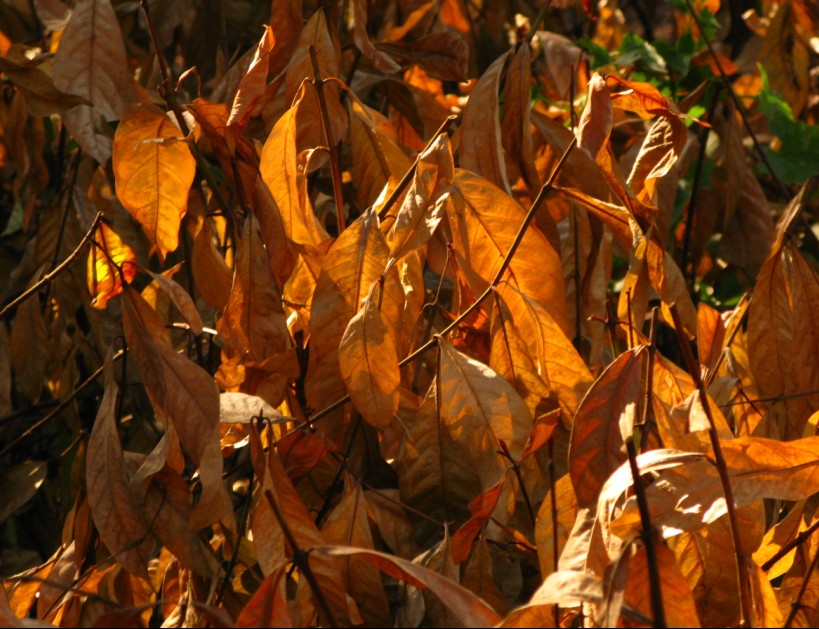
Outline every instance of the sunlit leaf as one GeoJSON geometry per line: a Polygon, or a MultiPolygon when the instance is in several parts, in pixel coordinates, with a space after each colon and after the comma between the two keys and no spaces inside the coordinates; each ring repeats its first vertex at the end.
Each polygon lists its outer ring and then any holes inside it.
{"type": "Polygon", "coordinates": [[[152,105],[138,104],[127,108],[118,126],[114,142],[113,166],[117,187],[117,196],[128,211],[141,225],[149,239],[157,248],[161,259],[177,248],[180,222],[187,210],[187,198],[194,176],[196,166],[194,158],[185,142],[181,140],[163,144],[162,140],[180,138],[182,134],[165,113],[152,105]]]}

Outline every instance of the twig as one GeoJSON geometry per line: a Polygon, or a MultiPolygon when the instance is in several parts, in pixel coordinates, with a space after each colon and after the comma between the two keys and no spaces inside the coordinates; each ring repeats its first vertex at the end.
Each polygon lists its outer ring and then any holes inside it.
{"type": "MultiPolygon", "coordinates": [[[[648,359],[646,379],[646,385],[643,406],[639,423],[641,428],[647,424],[653,405],[653,383],[654,363],[656,352],[656,337],[659,309],[654,307],[651,314],[648,351],[648,359]]],[[[641,449],[645,444],[641,438],[641,449]]]]}
{"type": "MultiPolygon", "coordinates": [[[[103,367],[101,366],[83,382],[77,388],[73,390],[69,396],[52,411],[36,422],[20,435],[0,451],[0,459],[12,450],[24,439],[29,436],[69,406],[77,396],[89,386],[98,377],[103,373],[103,367]]],[[[121,351],[113,356],[113,361],[120,359],[125,353],[121,351]]]]}
{"type": "MultiPolygon", "coordinates": [[[[158,92],[174,114],[180,130],[185,137],[189,136],[190,130],[183,115],[175,87],[173,85],[170,73],[161,51],[158,38],[147,0],[140,0],[140,6],[143,10],[146,19],[146,23],[159,67],[161,82],[158,92]]],[[[208,166],[195,144],[191,142],[190,147],[201,173],[204,177],[218,206],[222,209],[226,219],[232,228],[233,222],[229,207],[222,197],[208,166]]]]}
{"type": "Polygon", "coordinates": [[[335,147],[324,88],[324,80],[321,75],[315,46],[309,45],[308,49],[314,77],[313,82],[317,92],[325,141],[327,145],[330,159],[331,175],[333,188],[334,200],[336,206],[337,226],[338,233],[341,234],[346,228],[346,223],[342,187],[342,178],[338,155],[334,148],[335,147]]]}
{"type": "Polygon", "coordinates": [[[784,629],[788,629],[794,621],[796,615],[803,607],[801,602],[807,588],[811,580],[811,576],[815,569],[819,560],[819,550],[817,550],[814,555],[803,577],[803,580],[796,598],[791,603],[791,609],[783,625],[784,629]]]}
{"type": "Polygon", "coordinates": [[[718,57],[705,31],[701,21],[690,0],[684,0],[689,10],[701,36],[706,45],[723,83],[735,104],[745,127],[751,138],[755,149],[761,160],[775,182],[786,197],[790,197],[790,192],[778,176],[767,158],[759,141],[750,124],[747,113],[744,106],[734,90],[728,77],[724,70],[718,57]]]}
{"type": "Polygon", "coordinates": [[[98,212],[93,221],[88,231],[75,249],[67,258],[39,281],[30,287],[21,294],[6,305],[0,312],[0,321],[17,305],[38,291],[39,289],[48,284],[72,263],[76,259],[93,236],[102,219],[102,212],[98,212]]]}
{"type": "Polygon", "coordinates": [[[719,437],[711,410],[708,396],[701,375],[700,369],[695,360],[688,340],[683,330],[683,326],[676,304],[671,304],[670,309],[678,339],[679,344],[689,372],[700,394],[700,401],[709,423],[709,435],[714,455],[715,464],[718,471],[725,499],[736,560],[737,577],[739,588],[740,618],[739,625],[745,628],[752,619],[750,606],[751,600],[751,586],[748,573],[745,567],[745,559],[737,521],[734,497],[727,464],[722,451],[719,437]]]}
{"type": "Polygon", "coordinates": [[[760,566],[764,573],[768,571],[790,552],[806,541],[819,527],[819,518],[815,522],[784,545],[770,558],[760,566]]]}
{"type": "MultiPolygon", "coordinates": [[[[693,232],[694,220],[697,200],[701,182],[706,150],[710,131],[710,127],[703,127],[700,139],[700,144],[691,191],[691,193],[685,217],[685,225],[681,265],[684,280],[690,285],[689,292],[693,293],[693,288],[696,277],[696,266],[695,261],[691,261],[692,265],[692,271],[690,277],[688,270],[689,260],[691,253],[690,249],[693,232]]],[[[708,121],[712,122],[720,91],[718,87],[714,92],[708,111],[708,121]]]]}
{"type": "Polygon", "coordinates": [[[293,562],[299,569],[306,579],[322,612],[326,617],[328,625],[335,628],[339,626],[336,620],[309,564],[308,553],[300,548],[292,532],[281,511],[271,490],[265,490],[265,496],[272,509],[286,539],[293,551],[293,562]]]}

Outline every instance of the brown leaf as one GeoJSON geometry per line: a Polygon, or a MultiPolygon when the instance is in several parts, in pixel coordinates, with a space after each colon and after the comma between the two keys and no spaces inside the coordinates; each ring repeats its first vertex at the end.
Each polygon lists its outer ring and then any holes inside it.
{"type": "Polygon", "coordinates": [[[601,75],[594,73],[589,82],[589,94],[587,102],[575,132],[578,148],[582,150],[595,161],[599,153],[607,144],[613,123],[613,111],[610,91],[605,81],[601,75]]]}
{"type": "Polygon", "coordinates": [[[502,149],[498,96],[500,88],[500,79],[509,54],[503,54],[483,74],[470,94],[468,103],[464,111],[459,134],[460,139],[459,154],[461,167],[484,178],[505,191],[510,191],[502,149]]]}
{"type": "Polygon", "coordinates": [[[293,621],[289,611],[286,591],[287,571],[287,565],[281,565],[267,576],[243,608],[236,621],[236,627],[260,629],[267,627],[277,627],[288,628],[293,627],[293,621]]]}
{"type": "Polygon", "coordinates": [[[590,388],[579,407],[573,423],[569,456],[569,470],[580,507],[589,507],[594,505],[607,478],[625,460],[624,437],[630,437],[642,389],[642,381],[645,365],[645,352],[640,348],[623,353],[606,369],[590,388]]]}
{"type": "Polygon", "coordinates": [[[354,0],[354,30],[353,34],[356,47],[366,56],[377,70],[389,74],[398,72],[401,68],[390,56],[378,50],[369,38],[367,34],[367,0],[354,0]]]}
{"type": "MultiPolygon", "coordinates": [[[[391,617],[389,604],[380,573],[376,567],[360,558],[354,556],[342,560],[341,578],[344,589],[356,602],[366,626],[385,626],[391,622],[391,617]]],[[[359,483],[355,485],[344,496],[328,518],[321,532],[327,544],[347,544],[374,551],[374,542],[367,515],[367,500],[359,483]]]]}
{"type": "Polygon", "coordinates": [[[83,0],[76,5],[59,41],[59,47],[54,59],[54,85],[59,90],[80,96],[91,102],[93,106],[81,105],[67,112],[63,118],[66,125],[85,151],[101,163],[105,163],[111,155],[112,146],[110,137],[99,131],[98,119],[103,118],[103,124],[120,119],[126,106],[133,100],[134,91],[133,82],[128,67],[126,53],[118,21],[109,0],[83,0]]]}
{"type": "Polygon", "coordinates": [[[273,28],[266,26],[264,32],[258,44],[249,68],[239,84],[227,122],[228,126],[235,125],[242,127],[258,110],[260,101],[265,94],[267,86],[267,78],[270,65],[270,58],[276,47],[276,36],[273,28]]]}
{"type": "Polygon", "coordinates": [[[173,423],[182,445],[199,468],[202,495],[189,523],[192,529],[202,528],[220,519],[229,527],[235,526],[232,505],[222,481],[222,458],[219,443],[219,392],[212,378],[200,367],[184,356],[176,353],[163,338],[156,339],[151,332],[163,327],[156,314],[135,290],[128,289],[123,300],[123,324],[127,341],[142,375],[143,384],[161,421],[173,423]]]}
{"type": "Polygon", "coordinates": [[[282,115],[270,133],[262,149],[259,168],[262,179],[269,189],[284,221],[286,235],[288,239],[300,244],[313,246],[317,245],[326,237],[316,220],[311,207],[302,205],[297,180],[297,157],[296,142],[297,128],[296,119],[299,107],[303,100],[304,92],[302,91],[293,106],[282,115]]]}
{"type": "Polygon", "coordinates": [[[153,554],[155,543],[149,524],[135,495],[131,492],[130,480],[127,476],[120,439],[117,428],[117,411],[119,390],[113,370],[112,350],[108,351],[104,365],[105,391],[89,440],[86,470],[88,499],[95,525],[102,541],[122,566],[131,573],[148,579],[148,564],[153,554]]]}
{"type": "Polygon", "coordinates": [[[33,403],[39,399],[48,369],[50,339],[38,298],[33,295],[18,307],[9,340],[11,366],[15,376],[15,388],[33,403]]]}
{"type": "Polygon", "coordinates": [[[530,103],[532,83],[531,70],[531,57],[529,45],[524,41],[510,62],[504,88],[504,105],[501,120],[502,145],[507,155],[513,159],[530,189],[537,190],[541,185],[534,163],[534,152],[532,138],[530,116],[530,103]]]}
{"type": "Polygon", "coordinates": [[[393,42],[385,42],[376,44],[376,49],[390,54],[411,63],[416,63],[424,69],[430,75],[445,81],[465,81],[467,77],[469,56],[469,47],[466,41],[457,33],[444,31],[424,36],[409,44],[393,42]]]}
{"type": "Polygon", "coordinates": [[[454,177],[454,168],[451,150],[446,134],[441,134],[419,155],[415,175],[402,204],[399,209],[391,232],[390,257],[397,260],[426,244],[436,229],[444,213],[444,205],[450,183],[454,177]]]}
{"type": "Polygon", "coordinates": [[[428,589],[436,594],[444,605],[466,626],[484,626],[496,624],[501,620],[488,604],[468,590],[435,572],[395,556],[371,550],[342,546],[327,546],[314,549],[317,553],[335,557],[358,556],[376,566],[381,570],[394,578],[402,580],[419,588],[428,589]]]}
{"type": "Polygon", "coordinates": [[[473,592],[500,614],[505,614],[507,609],[506,602],[503,595],[495,581],[493,567],[493,559],[485,535],[481,534],[477,542],[475,549],[466,566],[461,584],[473,592]]]}
{"type": "Polygon", "coordinates": [[[66,111],[79,105],[91,105],[90,101],[82,96],[63,92],[56,88],[51,77],[38,67],[36,62],[28,61],[25,57],[19,60],[6,57],[0,57],[0,71],[15,84],[16,88],[24,95],[27,108],[30,115],[34,117],[44,117],[55,113],[62,114],[66,111]]]}
{"type": "Polygon", "coordinates": [[[180,223],[186,212],[188,195],[194,176],[196,167],[195,160],[186,143],[178,140],[182,134],[168,116],[159,109],[150,105],[136,104],[126,110],[117,128],[114,143],[113,167],[117,186],[117,196],[128,211],[142,226],[151,242],[156,246],[161,260],[177,248],[180,223]],[[167,144],[161,141],[167,139],[174,140],[167,144]]]}
{"type": "Polygon", "coordinates": [[[391,330],[385,324],[373,296],[365,300],[361,309],[350,321],[341,340],[338,352],[340,369],[352,401],[367,422],[380,429],[386,428],[392,421],[398,409],[400,376],[395,341],[390,335],[391,330]]]}
{"type": "Polygon", "coordinates": [[[557,562],[575,523],[578,510],[570,475],[566,475],[555,481],[554,486],[545,497],[538,511],[535,526],[535,544],[537,549],[541,575],[545,578],[557,570],[557,562]],[[552,503],[554,499],[556,513],[552,513],[552,503]]]}
{"type": "Polygon", "coordinates": [[[192,265],[197,291],[210,305],[219,310],[224,310],[229,298],[232,284],[232,273],[221,254],[217,250],[214,241],[213,229],[209,218],[204,218],[201,228],[194,241],[192,256],[192,265]]]}
{"type": "Polygon", "coordinates": [[[456,531],[452,538],[452,556],[455,563],[461,563],[469,557],[474,539],[479,535],[494,512],[506,483],[505,475],[500,481],[471,500],[468,506],[472,516],[456,531]]]}
{"type": "Polygon", "coordinates": [[[28,461],[6,468],[2,476],[2,485],[5,489],[7,497],[5,502],[0,509],[0,522],[4,522],[33,497],[42,485],[46,477],[47,468],[42,461],[28,461]]]}
{"type": "MultiPolygon", "coordinates": [[[[667,627],[700,627],[700,621],[692,592],[687,580],[680,570],[673,552],[658,539],[655,542],[656,561],[660,579],[660,588],[667,627]]],[[[625,592],[625,601],[635,611],[647,618],[652,618],[652,609],[650,599],[651,585],[646,549],[641,545],[629,563],[628,580],[625,592]]]]}

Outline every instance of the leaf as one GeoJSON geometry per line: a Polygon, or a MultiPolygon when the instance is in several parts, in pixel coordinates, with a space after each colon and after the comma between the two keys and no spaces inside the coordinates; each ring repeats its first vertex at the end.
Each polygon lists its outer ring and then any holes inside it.
{"type": "Polygon", "coordinates": [[[190,295],[183,287],[170,277],[170,273],[174,272],[180,268],[178,264],[176,268],[170,269],[162,274],[158,274],[148,271],[149,274],[168,297],[183,317],[193,333],[197,335],[202,335],[204,325],[201,317],[190,295]]]}
{"type": "Polygon", "coordinates": [[[175,139],[180,138],[180,131],[162,111],[152,105],[136,104],[126,110],[117,128],[114,143],[113,167],[117,186],[117,196],[128,211],[141,225],[149,239],[157,248],[161,260],[177,248],[180,223],[187,210],[187,198],[195,174],[196,164],[188,146],[183,142],[162,143],[154,140],[175,139]]]}
{"type": "Polygon", "coordinates": [[[522,176],[531,190],[537,190],[541,183],[534,162],[534,153],[530,117],[530,102],[532,82],[530,46],[524,41],[511,60],[507,73],[504,90],[504,105],[501,120],[501,134],[503,147],[506,152],[515,162],[522,176]]]}
{"type": "Polygon", "coordinates": [[[506,459],[497,453],[502,450],[500,443],[504,442],[508,451],[514,460],[520,461],[533,422],[532,418],[522,399],[508,382],[490,368],[458,351],[442,337],[439,342],[440,414],[454,440],[479,471],[485,491],[505,474],[506,459]]]}
{"type": "Polygon", "coordinates": [[[0,511],[0,522],[4,522],[26,503],[33,498],[46,479],[47,467],[42,461],[28,461],[7,468],[2,475],[2,483],[8,496],[0,511]]]}
{"type": "MultiPolygon", "coordinates": [[[[776,498],[784,500],[803,500],[815,493],[815,481],[819,472],[819,437],[810,437],[787,442],[751,437],[740,437],[721,443],[737,508],[748,505],[762,498],[776,498]]],[[[679,468],[665,470],[646,491],[653,525],[661,528],[665,537],[673,536],[684,530],[695,530],[716,520],[727,512],[718,472],[710,462],[698,461],[679,468]]],[[[627,503],[623,514],[612,525],[614,532],[621,537],[640,526],[636,506],[631,498],[627,503]]]]}
{"type": "Polygon", "coordinates": [[[128,289],[123,300],[123,323],[126,339],[141,373],[147,393],[161,421],[173,423],[183,447],[199,469],[202,494],[199,502],[191,517],[190,524],[191,529],[202,528],[220,519],[231,529],[234,525],[232,504],[222,481],[222,458],[219,443],[219,393],[213,379],[200,367],[184,356],[176,353],[169,345],[166,338],[153,336],[154,331],[164,329],[157,315],[134,290],[128,289]]]}
{"type": "MultiPolygon", "coordinates": [[[[669,627],[701,627],[693,595],[687,580],[678,567],[674,553],[657,539],[655,543],[656,562],[660,578],[660,586],[666,622],[669,627]]],[[[646,548],[641,546],[630,560],[627,586],[625,592],[625,602],[644,617],[652,618],[650,596],[651,586],[646,548]]]]}
{"type": "Polygon", "coordinates": [[[444,213],[444,201],[448,194],[449,183],[454,179],[453,159],[449,142],[446,134],[441,134],[419,155],[416,170],[410,187],[398,212],[391,232],[390,257],[396,260],[425,245],[435,231],[444,213]]]}
{"type": "Polygon", "coordinates": [[[110,137],[98,131],[97,119],[101,118],[106,122],[120,120],[125,108],[133,99],[134,89],[120,28],[110,0],[83,0],[76,4],[59,41],[59,47],[55,56],[53,69],[54,85],[58,90],[79,96],[91,102],[94,106],[80,105],[64,114],[63,119],[70,132],[79,142],[85,151],[101,163],[105,163],[111,155],[112,148],[110,137]]]}
{"type": "Polygon", "coordinates": [[[341,340],[338,352],[340,369],[352,401],[367,422],[380,429],[386,428],[392,421],[398,409],[400,376],[395,341],[390,335],[391,330],[386,326],[374,298],[370,297],[365,302],[361,309],[350,321],[341,340]]]}
{"type": "Polygon", "coordinates": [[[222,392],[219,397],[220,417],[220,423],[237,423],[248,424],[252,423],[254,417],[264,418],[272,424],[291,422],[295,422],[294,419],[283,415],[263,399],[257,396],[238,392],[222,392]]]}
{"type": "Polygon", "coordinates": [[[463,521],[471,516],[467,506],[470,498],[481,493],[479,470],[472,465],[472,460],[462,455],[462,450],[439,417],[438,384],[433,382],[417,412],[406,425],[406,432],[401,449],[395,461],[402,502],[422,511],[439,520],[448,521],[463,521]]]}
{"type": "Polygon", "coordinates": [[[475,549],[466,566],[463,579],[461,585],[471,590],[500,614],[506,614],[507,606],[503,595],[495,581],[493,560],[486,537],[483,533],[478,539],[475,549]]]}
{"type": "Polygon", "coordinates": [[[505,191],[510,191],[502,152],[501,129],[498,117],[499,112],[498,97],[500,86],[500,79],[509,54],[504,54],[493,62],[480,78],[470,94],[468,102],[463,114],[459,137],[461,137],[459,151],[461,167],[485,179],[505,191]]]}
{"type": "MultiPolygon", "coordinates": [[[[341,576],[343,588],[356,602],[366,626],[383,626],[391,621],[389,604],[381,576],[377,568],[358,557],[353,556],[342,560],[341,576]]],[[[365,495],[359,482],[347,492],[330,515],[322,528],[322,535],[328,544],[342,544],[374,550],[374,542],[368,519],[365,495]]]]}
{"type": "Polygon", "coordinates": [[[300,244],[312,246],[318,245],[324,238],[310,207],[302,205],[297,182],[297,159],[296,143],[297,127],[296,120],[299,108],[304,96],[303,90],[293,106],[280,117],[264,144],[261,154],[259,170],[263,181],[267,185],[280,212],[285,226],[285,232],[288,239],[300,244]]]}
{"type": "Polygon", "coordinates": [[[572,422],[579,404],[593,380],[592,374],[559,324],[545,307],[509,283],[504,282],[499,285],[498,293],[509,311],[521,341],[528,344],[530,356],[536,358],[537,370],[559,403],[564,423],[568,425],[572,422]]]}
{"type": "Polygon", "coordinates": [[[375,45],[376,49],[390,54],[411,63],[416,63],[430,75],[445,81],[465,81],[467,77],[469,56],[469,47],[466,41],[456,33],[443,31],[423,36],[409,44],[394,42],[382,42],[375,45]]]}
{"type": "Polygon", "coordinates": [[[465,626],[481,626],[496,625],[500,620],[496,613],[482,600],[469,591],[437,573],[395,556],[372,550],[341,546],[316,547],[315,553],[336,557],[355,556],[360,557],[394,578],[402,580],[417,587],[431,590],[465,626]]]}
{"type": "Polygon", "coordinates": [[[39,399],[47,373],[50,342],[48,332],[38,298],[33,297],[26,300],[18,307],[9,339],[11,365],[15,378],[15,388],[29,401],[34,402],[39,399]]]}
{"type": "MultiPolygon", "coordinates": [[[[324,258],[312,300],[310,330],[310,353],[306,386],[308,402],[317,409],[346,394],[346,388],[339,367],[339,346],[349,321],[359,310],[374,283],[378,282],[385,270],[389,251],[384,236],[379,228],[377,214],[371,208],[349,226],[332,245],[324,258]]],[[[394,272],[386,274],[381,301],[382,320],[390,329],[389,334],[403,354],[401,329],[398,324],[403,307],[404,295],[394,272]]],[[[326,427],[331,422],[323,422],[326,427]]]]}
{"type": "Polygon", "coordinates": [[[96,241],[103,250],[93,247],[89,250],[87,268],[88,289],[92,297],[91,305],[96,308],[105,309],[109,299],[123,292],[123,280],[129,284],[136,275],[136,257],[132,249],[120,239],[116,232],[104,222],[99,225],[96,235],[96,241]]]}
{"type": "Polygon", "coordinates": [[[113,351],[109,350],[104,365],[105,394],[99,408],[89,440],[86,468],[88,499],[94,523],[102,541],[122,566],[133,574],[148,579],[148,564],[153,554],[155,543],[147,520],[136,497],[131,491],[117,428],[117,411],[119,390],[113,370],[113,351]]]}
{"type": "Polygon", "coordinates": [[[537,550],[541,574],[545,578],[557,570],[557,561],[567,541],[576,519],[578,509],[570,475],[565,475],[556,481],[545,497],[538,511],[535,524],[534,539],[537,550]],[[554,515],[552,511],[553,501],[556,511],[554,515]]]}
{"type": "Polygon", "coordinates": [[[452,538],[452,556],[455,563],[462,563],[469,557],[475,537],[479,535],[492,516],[500,498],[506,482],[505,475],[500,481],[471,500],[468,506],[472,516],[456,531],[452,538]]]}
{"type": "MultiPolygon", "coordinates": [[[[779,553],[786,544],[807,529],[804,517],[805,503],[800,502],[792,508],[788,514],[765,533],[763,540],[758,549],[753,554],[754,563],[761,567],[769,560],[779,553]]],[[[787,553],[765,572],[766,578],[772,580],[787,573],[793,565],[796,557],[796,547],[791,552],[787,553]]]]}
{"type": "Polygon", "coordinates": [[[219,310],[224,310],[229,298],[232,284],[232,273],[222,257],[217,250],[214,242],[212,225],[209,217],[202,220],[202,226],[194,241],[192,255],[192,265],[196,287],[198,292],[207,303],[219,310]]]}
{"type": "Polygon", "coordinates": [[[244,126],[251,116],[255,114],[259,103],[265,93],[267,85],[267,78],[270,66],[270,57],[276,46],[276,39],[275,30],[265,25],[265,30],[258,44],[252,61],[246,73],[240,81],[227,122],[228,126],[235,125],[244,126]]]}
{"type": "Polygon", "coordinates": [[[236,621],[236,628],[254,628],[277,627],[288,628],[293,627],[293,621],[289,612],[286,592],[287,570],[287,565],[282,565],[267,576],[243,608],[236,621]]]}
{"type": "Polygon", "coordinates": [[[29,114],[33,117],[44,117],[55,113],[62,114],[68,110],[79,105],[91,105],[90,101],[82,96],[63,92],[56,88],[51,77],[45,72],[37,67],[37,63],[4,57],[0,57],[0,71],[15,84],[16,88],[24,95],[29,114]]]}
{"type": "Polygon", "coordinates": [[[658,180],[669,174],[681,155],[686,143],[687,133],[684,125],[678,117],[660,117],[651,126],[641,146],[627,181],[628,185],[635,191],[639,200],[645,204],[652,205],[657,203],[657,188],[658,180]]]}
{"type": "Polygon", "coordinates": [[[613,111],[610,91],[601,75],[594,73],[589,81],[589,96],[575,132],[578,147],[595,161],[600,152],[607,144],[613,123],[613,111]]]}
{"type": "Polygon", "coordinates": [[[614,362],[610,364],[588,391],[577,411],[572,428],[569,456],[569,471],[580,508],[594,505],[604,484],[614,470],[625,460],[624,437],[630,436],[642,390],[642,380],[645,367],[645,352],[639,348],[622,353],[614,362]]]}
{"type": "MultiPolygon", "coordinates": [[[[455,186],[451,195],[452,203],[447,205],[447,213],[453,234],[453,247],[457,263],[465,275],[474,294],[479,295],[489,285],[506,257],[526,214],[523,208],[509,196],[486,180],[464,170],[456,170],[455,186]]],[[[564,284],[559,256],[539,230],[533,226],[528,227],[504,277],[512,286],[545,308],[563,331],[568,331],[564,284]]]]}
{"type": "Polygon", "coordinates": [[[366,0],[354,0],[354,30],[353,35],[355,44],[359,51],[365,55],[377,70],[388,74],[398,72],[401,68],[395,61],[386,54],[378,50],[372,43],[367,34],[367,4],[366,0]]]}
{"type": "Polygon", "coordinates": [[[766,397],[786,396],[774,407],[780,414],[780,431],[785,439],[791,439],[802,435],[807,420],[819,407],[819,394],[805,395],[819,383],[819,363],[816,352],[819,345],[819,320],[817,316],[819,301],[819,275],[790,244],[773,252],[764,265],[759,275],[749,311],[748,332],[751,367],[761,394],[766,397]]]}

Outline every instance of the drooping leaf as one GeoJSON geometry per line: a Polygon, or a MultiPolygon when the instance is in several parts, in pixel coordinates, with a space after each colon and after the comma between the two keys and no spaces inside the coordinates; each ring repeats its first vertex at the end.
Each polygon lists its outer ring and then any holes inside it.
{"type": "Polygon", "coordinates": [[[147,567],[153,553],[155,544],[149,523],[136,496],[131,490],[119,437],[116,413],[119,390],[113,371],[112,351],[108,352],[105,363],[105,392],[89,440],[86,467],[88,498],[95,525],[101,539],[114,555],[117,561],[131,573],[148,578],[147,567]]]}
{"type": "Polygon", "coordinates": [[[100,130],[106,123],[120,119],[126,107],[133,99],[134,91],[133,82],[128,67],[126,52],[118,21],[110,0],[84,0],[76,5],[62,35],[54,61],[54,85],[59,90],[80,96],[90,101],[93,105],[80,105],[65,113],[63,119],[74,137],[79,141],[84,150],[101,163],[105,163],[111,155],[112,147],[110,136],[100,130]]]}
{"type": "Polygon", "coordinates": [[[392,330],[386,326],[374,296],[367,299],[361,309],[350,321],[341,340],[338,352],[340,369],[353,403],[367,421],[378,428],[386,428],[392,421],[398,409],[400,376],[395,341],[390,335],[392,330]]]}
{"type": "Polygon", "coordinates": [[[151,105],[137,104],[126,109],[118,126],[114,141],[113,167],[117,186],[117,195],[123,205],[140,224],[151,242],[157,247],[160,260],[177,248],[180,223],[187,210],[188,193],[192,184],[196,167],[194,158],[185,142],[179,141],[181,133],[168,116],[159,109],[151,105]]]}
{"type": "Polygon", "coordinates": [[[506,192],[510,190],[502,149],[498,96],[500,89],[500,78],[509,54],[504,54],[496,60],[483,74],[471,93],[463,117],[460,133],[461,140],[459,150],[461,167],[485,179],[506,192]]]}

